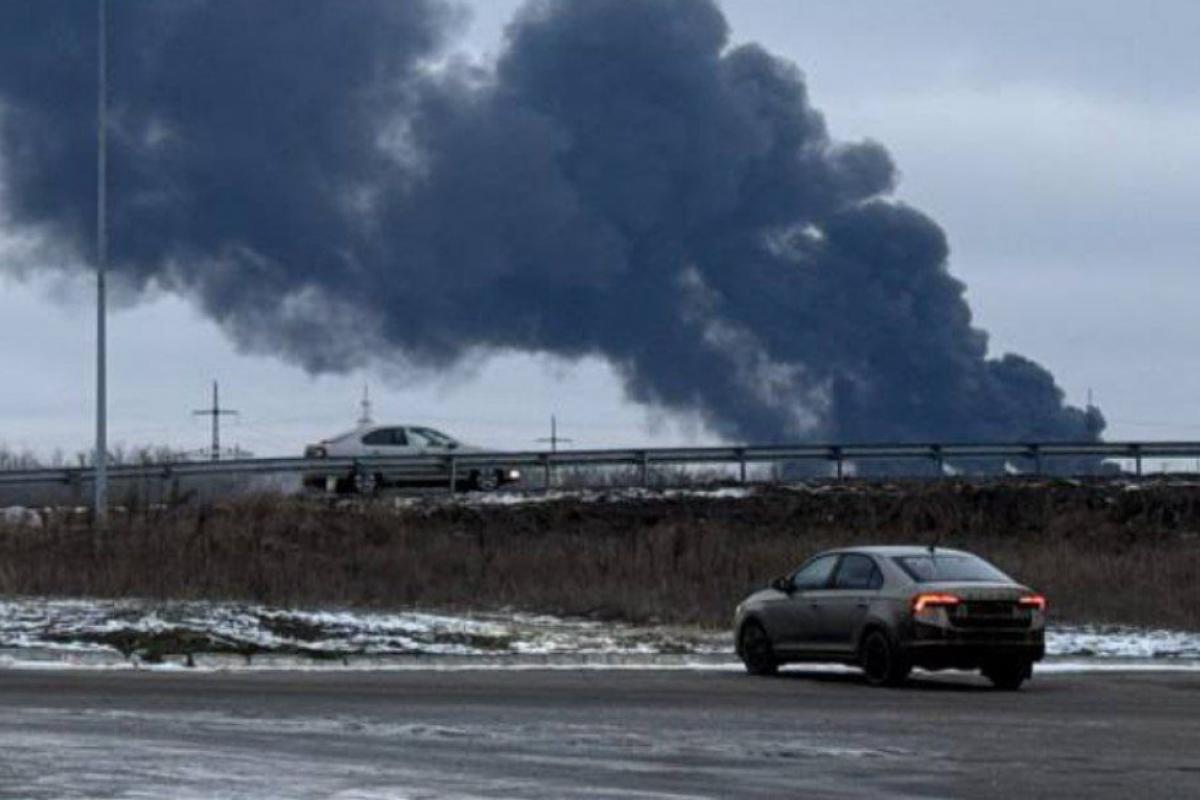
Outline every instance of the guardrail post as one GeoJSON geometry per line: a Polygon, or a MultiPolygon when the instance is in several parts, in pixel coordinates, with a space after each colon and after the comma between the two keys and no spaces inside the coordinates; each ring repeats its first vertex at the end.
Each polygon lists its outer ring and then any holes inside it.
{"type": "Polygon", "coordinates": [[[1131,448],[1134,454],[1136,476],[1141,477],[1143,473],[1141,448],[1139,444],[1134,444],[1131,448]]]}
{"type": "Polygon", "coordinates": [[[81,505],[82,492],[83,486],[82,471],[75,469],[68,469],[66,472],[66,482],[69,487],[73,505],[77,506],[81,505]]]}
{"type": "Polygon", "coordinates": [[[549,454],[543,454],[539,457],[542,462],[544,490],[548,492],[552,487],[552,473],[551,460],[549,454]]]}
{"type": "Polygon", "coordinates": [[[747,470],[746,453],[744,448],[739,448],[737,452],[739,461],[739,475],[740,483],[743,485],[747,483],[747,470]]]}
{"type": "Polygon", "coordinates": [[[158,501],[160,505],[167,505],[168,501],[168,486],[172,481],[173,472],[170,464],[165,464],[162,471],[159,482],[159,494],[158,501]]]}
{"type": "Polygon", "coordinates": [[[640,482],[643,487],[649,487],[649,462],[648,453],[645,451],[638,451],[638,455],[640,460],[640,482]]]}
{"type": "Polygon", "coordinates": [[[942,476],[945,475],[945,465],[944,456],[940,445],[931,445],[931,456],[936,466],[938,476],[942,476]]]}
{"type": "Polygon", "coordinates": [[[836,479],[839,481],[843,480],[844,476],[844,461],[842,448],[836,446],[832,448],[833,458],[835,462],[835,469],[836,479]]]}
{"type": "Polygon", "coordinates": [[[451,455],[448,456],[449,492],[452,496],[455,493],[457,481],[457,462],[455,456],[451,455]]]}

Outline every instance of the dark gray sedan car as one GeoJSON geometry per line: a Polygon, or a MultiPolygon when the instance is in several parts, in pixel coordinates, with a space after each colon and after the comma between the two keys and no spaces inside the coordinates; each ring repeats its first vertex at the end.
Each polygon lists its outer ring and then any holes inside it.
{"type": "Polygon", "coordinates": [[[737,607],[734,626],[737,653],[751,674],[773,674],[781,664],[800,661],[837,662],[860,666],[871,685],[897,685],[905,680],[912,668],[980,670],[999,689],[1017,689],[1032,673],[1032,664],[1044,657],[1045,598],[972,553],[944,548],[905,546],[882,546],[840,549],[817,554],[790,575],[775,579],[769,586],[749,596],[737,607]]]}

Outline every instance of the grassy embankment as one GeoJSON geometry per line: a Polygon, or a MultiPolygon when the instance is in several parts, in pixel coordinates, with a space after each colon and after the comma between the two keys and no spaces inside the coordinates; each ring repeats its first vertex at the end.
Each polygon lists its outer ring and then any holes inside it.
{"type": "Polygon", "coordinates": [[[682,497],[603,503],[564,501],[513,506],[425,505],[397,510],[384,503],[335,509],[273,496],[249,498],[224,506],[151,511],[115,519],[101,543],[78,522],[51,519],[42,529],[0,528],[0,594],[241,600],[284,606],[428,607],[475,609],[513,608],[562,614],[723,626],[740,597],[818,549],[856,543],[938,543],[976,551],[1050,596],[1054,616],[1060,620],[1200,628],[1200,486],[1145,485],[1130,491],[1120,485],[997,483],[983,486],[941,482],[831,485],[807,491],[770,489],[744,499],[682,497]]]}

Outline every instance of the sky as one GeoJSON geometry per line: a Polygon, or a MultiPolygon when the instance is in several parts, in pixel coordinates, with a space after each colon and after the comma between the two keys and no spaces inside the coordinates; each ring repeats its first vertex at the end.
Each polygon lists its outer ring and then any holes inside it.
{"type": "MultiPolygon", "coordinates": [[[[898,196],[936,218],[949,235],[951,271],[965,282],[977,325],[990,332],[992,353],[1019,352],[1049,367],[1074,404],[1086,403],[1089,389],[1109,420],[1107,439],[1200,439],[1200,375],[1194,367],[1200,342],[1194,307],[1200,284],[1195,268],[1200,233],[1191,221],[1200,200],[1200,72],[1189,35],[1200,27],[1200,8],[1189,2],[1106,3],[1102,2],[806,2],[802,0],[724,0],[735,43],[756,41],[799,65],[835,139],[880,141],[890,150],[902,174],[898,196]]],[[[241,413],[226,423],[223,439],[260,455],[289,454],[354,424],[364,384],[368,384],[377,420],[431,424],[469,441],[505,449],[535,447],[556,414],[560,433],[579,447],[716,442],[699,422],[627,402],[615,374],[599,359],[570,363],[541,356],[501,354],[419,383],[396,371],[315,377],[271,357],[244,355],[186,299],[161,295],[141,298],[116,296],[109,322],[110,442],[197,449],[208,444],[208,421],[191,413],[207,404],[211,380],[220,380],[222,400],[241,413]]],[[[56,278],[0,278],[0,444],[45,455],[88,448],[93,426],[94,330],[92,286],[56,278]]],[[[520,3],[513,0],[478,0],[458,48],[485,62],[501,48],[504,25],[520,3]]],[[[1,230],[0,248],[20,246],[1,230]]]]}

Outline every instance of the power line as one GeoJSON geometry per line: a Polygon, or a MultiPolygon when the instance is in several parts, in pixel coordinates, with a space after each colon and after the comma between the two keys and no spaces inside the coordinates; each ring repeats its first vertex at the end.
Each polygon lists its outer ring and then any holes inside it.
{"type": "Polygon", "coordinates": [[[536,439],[537,442],[548,442],[551,446],[551,452],[557,452],[557,447],[560,442],[570,443],[574,441],[569,438],[559,437],[557,433],[556,415],[551,415],[551,433],[550,437],[544,437],[536,439]]]}
{"type": "Polygon", "coordinates": [[[215,379],[212,384],[212,408],[192,411],[194,415],[203,415],[211,417],[212,434],[211,453],[211,461],[218,461],[220,457],[220,417],[228,415],[238,415],[238,411],[230,409],[222,409],[219,404],[219,390],[218,383],[215,379]]]}

